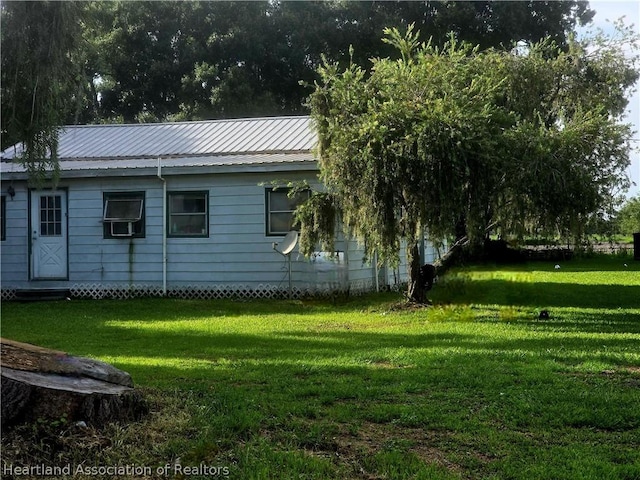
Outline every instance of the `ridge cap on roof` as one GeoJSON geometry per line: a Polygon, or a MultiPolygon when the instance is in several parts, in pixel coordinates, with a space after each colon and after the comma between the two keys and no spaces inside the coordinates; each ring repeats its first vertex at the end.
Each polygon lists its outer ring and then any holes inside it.
{"type": "Polygon", "coordinates": [[[72,125],[64,125],[59,128],[66,129],[105,127],[147,127],[173,125],[204,124],[219,123],[242,122],[273,120],[309,119],[310,119],[310,115],[288,115],[284,116],[247,117],[237,118],[213,119],[182,121],[146,123],[107,123],[72,125]]]}
{"type": "MultiPolygon", "coordinates": [[[[276,156],[313,155],[312,150],[270,150],[254,151],[246,150],[248,151],[205,153],[186,153],[164,154],[117,155],[113,156],[95,157],[65,157],[58,160],[61,162],[94,161],[142,160],[160,160],[183,159],[209,158],[224,157],[257,157],[276,156]]],[[[13,161],[13,159],[5,159],[3,156],[3,161],[13,161]]]]}

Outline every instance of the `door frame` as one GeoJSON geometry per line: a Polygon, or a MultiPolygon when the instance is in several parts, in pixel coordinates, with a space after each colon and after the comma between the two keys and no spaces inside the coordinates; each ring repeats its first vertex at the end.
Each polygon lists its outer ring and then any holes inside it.
{"type": "Polygon", "coordinates": [[[29,265],[29,280],[36,281],[65,280],[69,280],[69,230],[68,213],[69,209],[67,188],[45,189],[35,189],[29,189],[28,204],[28,237],[29,253],[28,257],[29,265]],[[42,195],[61,195],[62,200],[61,211],[62,226],[61,233],[64,240],[64,257],[63,261],[64,267],[64,274],[59,276],[38,276],[36,270],[34,259],[35,250],[34,245],[34,230],[39,230],[39,218],[34,218],[33,214],[35,205],[34,202],[42,195]]]}

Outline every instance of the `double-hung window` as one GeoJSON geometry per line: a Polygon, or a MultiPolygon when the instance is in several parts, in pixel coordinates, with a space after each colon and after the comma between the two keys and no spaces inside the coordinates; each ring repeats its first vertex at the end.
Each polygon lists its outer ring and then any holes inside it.
{"type": "Polygon", "coordinates": [[[103,212],[104,234],[104,238],[136,237],[140,238],[145,236],[144,225],[144,217],[145,209],[144,192],[113,192],[104,194],[104,208],[103,212]]]}
{"type": "Polygon", "coordinates": [[[310,190],[301,191],[290,197],[290,188],[274,188],[266,190],[266,233],[271,236],[284,235],[296,227],[294,220],[294,212],[298,206],[308,200],[310,195],[310,190]]]}
{"type": "Polygon", "coordinates": [[[168,192],[168,236],[175,237],[208,237],[208,192],[204,191],[192,192],[168,192]]]}

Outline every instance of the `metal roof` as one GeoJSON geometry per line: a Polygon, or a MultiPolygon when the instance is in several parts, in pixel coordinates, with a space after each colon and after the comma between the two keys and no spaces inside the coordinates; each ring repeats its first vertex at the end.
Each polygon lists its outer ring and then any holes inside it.
{"type": "MultiPolygon", "coordinates": [[[[309,152],[315,146],[316,139],[309,116],[298,116],[186,122],[145,124],[124,124],[67,126],[62,129],[59,137],[58,156],[61,161],[74,159],[100,159],[202,156],[248,153],[257,154],[266,153],[309,152]]],[[[23,146],[17,145],[2,152],[2,159],[11,159],[20,154],[23,146]]]]}
{"type": "MultiPolygon", "coordinates": [[[[316,165],[312,152],[316,142],[316,136],[308,116],[300,116],[148,124],[130,124],[67,126],[61,130],[58,150],[59,166],[63,176],[81,176],[88,173],[107,175],[117,170],[129,174],[140,174],[158,166],[159,158],[163,168],[168,167],[176,170],[211,167],[228,171],[232,169],[254,168],[260,165],[273,166],[316,165]]],[[[23,174],[26,170],[21,164],[11,161],[22,153],[22,148],[20,144],[3,151],[0,173],[11,176],[23,174]]]]}

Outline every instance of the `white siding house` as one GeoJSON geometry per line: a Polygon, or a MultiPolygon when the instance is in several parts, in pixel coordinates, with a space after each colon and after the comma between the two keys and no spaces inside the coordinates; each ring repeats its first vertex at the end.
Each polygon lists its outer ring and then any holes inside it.
{"type": "Polygon", "coordinates": [[[304,258],[295,247],[289,258],[277,252],[273,244],[281,242],[290,226],[292,202],[286,195],[286,182],[306,180],[313,188],[322,188],[317,179],[318,167],[312,152],[316,139],[309,117],[268,118],[152,124],[71,126],[62,129],[59,142],[60,178],[55,188],[31,188],[24,168],[15,159],[20,155],[20,146],[2,152],[1,170],[2,224],[1,259],[1,283],[3,298],[11,298],[20,290],[65,289],[75,296],[102,297],[124,297],[143,294],[204,298],[236,296],[255,297],[283,296],[289,293],[289,265],[291,261],[291,292],[294,296],[340,291],[360,292],[406,280],[406,268],[400,274],[362,262],[362,251],[354,241],[337,241],[338,255],[320,252],[311,259],[304,258]]]}

